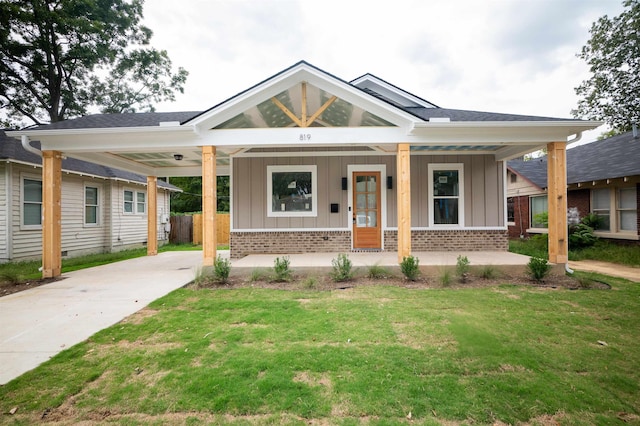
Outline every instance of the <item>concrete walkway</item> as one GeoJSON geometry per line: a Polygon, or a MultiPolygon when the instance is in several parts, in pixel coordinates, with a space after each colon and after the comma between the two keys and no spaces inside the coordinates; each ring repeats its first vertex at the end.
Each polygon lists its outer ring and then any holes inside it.
{"type": "Polygon", "coordinates": [[[63,274],[62,279],[53,283],[0,298],[0,385],[4,384],[37,366],[59,352],[85,340],[92,335],[136,312],[155,300],[195,279],[197,269],[202,263],[202,251],[177,251],[161,253],[157,256],[137,258],[63,274]]]}
{"type": "Polygon", "coordinates": [[[599,273],[605,275],[622,278],[632,281],[640,283],[640,268],[633,267],[592,260],[585,260],[581,261],[569,261],[569,268],[579,271],[599,273]]]}

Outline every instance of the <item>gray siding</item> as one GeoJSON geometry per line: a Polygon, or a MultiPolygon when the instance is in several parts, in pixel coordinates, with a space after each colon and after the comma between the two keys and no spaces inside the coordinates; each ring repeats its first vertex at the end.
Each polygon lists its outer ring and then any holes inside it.
{"type": "MultiPolygon", "coordinates": [[[[354,164],[386,164],[387,174],[395,175],[395,156],[359,156],[337,157],[235,158],[233,162],[233,229],[280,229],[303,228],[338,229],[348,228],[348,191],[341,190],[341,177],[347,177],[347,166],[354,164]],[[279,218],[267,217],[267,169],[268,165],[317,165],[318,205],[318,217],[305,217],[279,218]],[[339,203],[339,213],[330,213],[330,203],[339,203]]],[[[387,191],[388,214],[395,219],[396,194],[395,189],[387,191]]]]}
{"type": "MultiPolygon", "coordinates": [[[[397,188],[396,155],[380,156],[310,157],[288,157],[278,158],[266,157],[233,159],[233,228],[245,230],[252,229],[289,229],[293,228],[318,229],[344,229],[349,227],[348,200],[348,191],[341,190],[341,177],[347,177],[347,165],[372,164],[385,164],[387,175],[393,177],[393,189],[386,190],[387,204],[387,228],[397,227],[397,188]],[[318,217],[282,218],[267,218],[267,165],[309,165],[318,166],[318,217]],[[335,214],[329,213],[330,203],[339,203],[341,212],[335,214]]],[[[412,227],[427,228],[429,223],[428,188],[428,163],[462,163],[464,176],[465,227],[493,227],[504,226],[504,207],[502,162],[497,162],[492,155],[457,155],[435,156],[412,154],[411,162],[412,227]]]]}
{"type": "Polygon", "coordinates": [[[492,155],[450,155],[442,156],[412,155],[411,162],[412,226],[417,227],[428,227],[429,223],[428,189],[428,164],[435,163],[463,163],[464,187],[465,227],[491,227],[504,226],[504,213],[503,180],[502,162],[497,162],[492,155]]]}

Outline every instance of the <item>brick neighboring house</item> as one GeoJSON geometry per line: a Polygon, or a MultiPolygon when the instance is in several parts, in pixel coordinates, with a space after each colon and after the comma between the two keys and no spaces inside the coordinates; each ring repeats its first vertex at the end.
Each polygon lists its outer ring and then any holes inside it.
{"type": "MultiPolygon", "coordinates": [[[[640,219],[638,215],[640,208],[640,138],[631,131],[614,137],[567,149],[567,173],[568,207],[577,209],[580,218],[590,213],[595,213],[605,218],[605,229],[596,230],[596,234],[602,238],[635,241],[640,241],[640,219]]],[[[510,238],[526,237],[532,234],[547,232],[545,228],[535,220],[536,214],[547,211],[547,156],[527,161],[515,160],[508,161],[507,182],[508,228],[510,238]]]]}

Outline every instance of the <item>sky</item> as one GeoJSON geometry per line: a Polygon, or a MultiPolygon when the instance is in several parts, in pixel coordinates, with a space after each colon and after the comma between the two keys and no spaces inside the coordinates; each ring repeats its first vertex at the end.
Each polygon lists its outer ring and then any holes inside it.
{"type": "MultiPolygon", "coordinates": [[[[346,81],[369,73],[441,107],[459,109],[568,118],[579,100],[573,89],[590,76],[586,62],[576,56],[588,40],[590,25],[602,15],[615,16],[623,12],[622,0],[250,0],[144,0],[144,24],[153,30],[152,46],[167,51],[174,65],[183,67],[190,72],[183,94],[177,94],[175,102],[158,104],[157,111],[200,111],[211,107],[303,60],[346,81]]],[[[602,127],[583,135],[582,143],[592,141],[606,129],[602,127]]]]}

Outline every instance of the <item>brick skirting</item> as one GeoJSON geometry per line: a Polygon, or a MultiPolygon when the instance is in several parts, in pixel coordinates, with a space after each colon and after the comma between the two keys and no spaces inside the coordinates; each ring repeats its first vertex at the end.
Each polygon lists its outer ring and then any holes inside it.
{"type": "MultiPolygon", "coordinates": [[[[508,230],[413,230],[411,240],[411,250],[416,252],[431,251],[508,251],[508,230]]],[[[397,251],[397,231],[389,230],[385,232],[385,251],[397,251]]]]}
{"type": "MultiPolygon", "coordinates": [[[[335,252],[349,252],[351,248],[351,233],[347,231],[276,231],[274,232],[231,232],[230,237],[230,249],[232,258],[240,258],[250,254],[285,254],[335,252]]],[[[504,230],[413,230],[412,234],[412,251],[508,251],[508,232],[504,230]]],[[[385,251],[397,251],[397,231],[388,229],[385,233],[385,251]]]]}
{"type": "Polygon", "coordinates": [[[347,231],[311,231],[307,232],[295,231],[278,231],[274,232],[230,232],[230,252],[232,258],[240,258],[250,254],[288,254],[330,252],[348,252],[351,248],[351,233],[347,231]]]}

